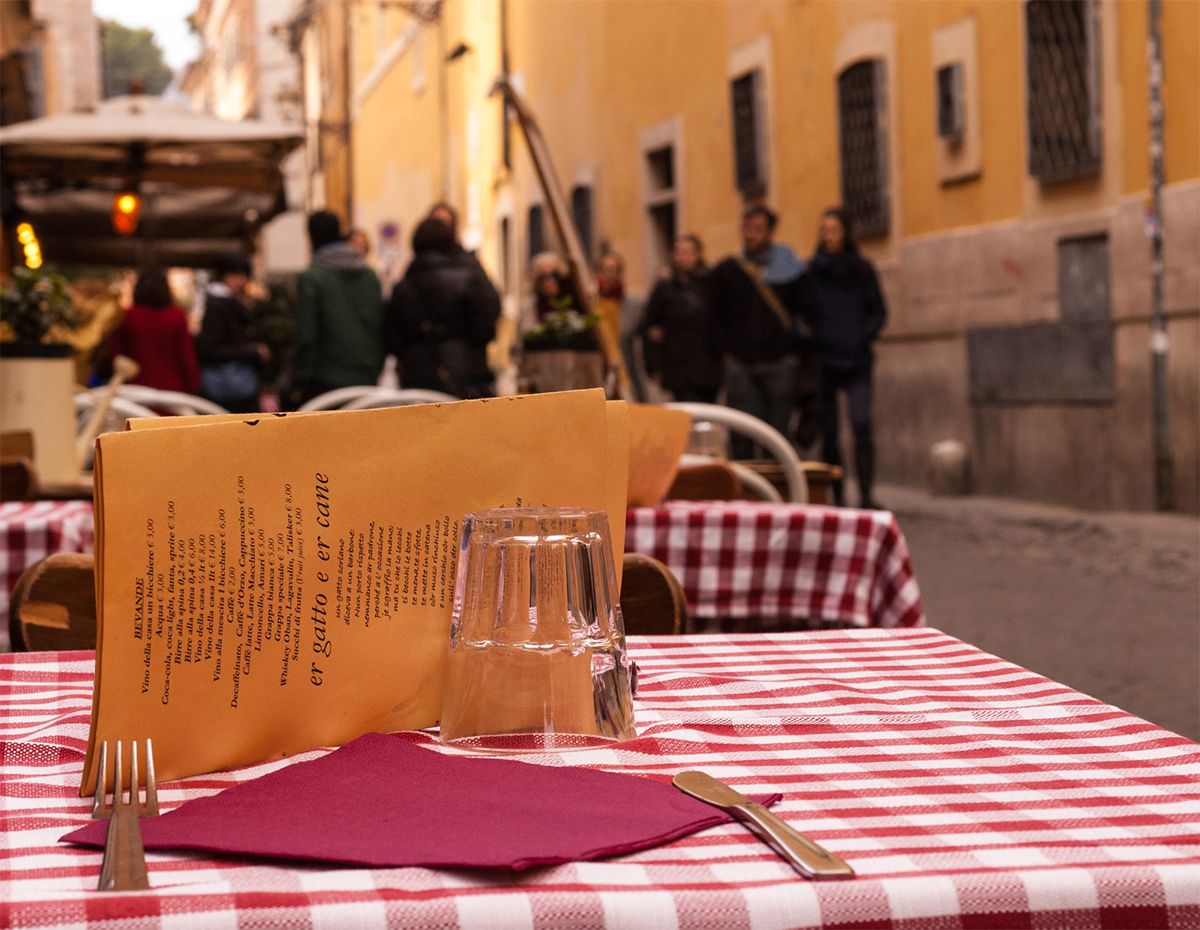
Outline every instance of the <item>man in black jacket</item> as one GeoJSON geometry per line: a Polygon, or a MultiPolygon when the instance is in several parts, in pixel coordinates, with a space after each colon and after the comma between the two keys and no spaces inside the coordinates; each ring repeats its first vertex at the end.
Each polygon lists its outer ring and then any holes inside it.
{"type": "Polygon", "coordinates": [[[491,396],[490,375],[486,362],[486,346],[494,337],[501,306],[498,293],[476,260],[456,245],[453,230],[441,220],[431,216],[419,224],[413,235],[414,257],[402,280],[394,287],[385,315],[385,335],[388,351],[395,354],[399,363],[401,384],[405,387],[438,390],[464,398],[491,396]]]}
{"type": "MultiPolygon", "coordinates": [[[[793,408],[800,404],[802,436],[814,422],[812,390],[799,390],[812,380],[803,376],[812,365],[811,337],[812,301],[804,264],[788,246],[772,242],[777,218],[769,208],[756,204],[745,211],[742,223],[743,255],[728,257],[715,267],[710,275],[710,337],[714,351],[724,357],[726,405],[760,418],[787,437],[793,408]]],[[[736,457],[749,457],[753,446],[738,436],[733,447],[736,457]]]]}

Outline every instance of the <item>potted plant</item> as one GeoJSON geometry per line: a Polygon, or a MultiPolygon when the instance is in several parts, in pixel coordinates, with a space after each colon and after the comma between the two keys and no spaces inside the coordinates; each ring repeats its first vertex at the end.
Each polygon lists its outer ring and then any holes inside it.
{"type": "Polygon", "coordinates": [[[46,339],[50,335],[73,329],[77,319],[72,296],[64,278],[58,275],[42,274],[29,268],[16,268],[14,272],[12,284],[0,291],[0,321],[6,333],[0,351],[4,356],[23,357],[60,357],[71,354],[71,347],[60,340],[46,339]]]}
{"type": "Polygon", "coordinates": [[[0,291],[0,326],[4,333],[0,346],[0,420],[5,430],[27,430],[33,433],[35,465],[39,481],[48,484],[71,482],[79,474],[75,451],[74,370],[71,345],[60,341],[77,323],[73,299],[64,278],[18,267],[9,286],[0,291]]]}

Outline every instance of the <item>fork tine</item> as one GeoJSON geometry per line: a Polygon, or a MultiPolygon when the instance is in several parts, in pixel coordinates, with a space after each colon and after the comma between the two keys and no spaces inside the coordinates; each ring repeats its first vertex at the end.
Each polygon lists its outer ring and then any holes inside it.
{"type": "Polygon", "coordinates": [[[138,754],[138,745],[136,741],[130,741],[131,768],[129,806],[136,809],[140,806],[139,785],[138,754]]]}
{"type": "Polygon", "coordinates": [[[122,754],[123,748],[123,744],[121,740],[117,740],[116,745],[114,780],[114,789],[112,806],[114,810],[119,807],[124,806],[124,771],[122,754]]]}
{"type": "Polygon", "coordinates": [[[111,809],[107,807],[106,802],[107,786],[106,782],[107,770],[107,741],[101,741],[99,756],[96,769],[96,785],[93,803],[93,819],[102,819],[110,813],[111,809]]]}
{"type": "Polygon", "coordinates": [[[142,810],[142,816],[157,816],[159,812],[157,799],[155,773],[151,738],[147,738],[145,744],[146,776],[146,800],[142,810]]]}

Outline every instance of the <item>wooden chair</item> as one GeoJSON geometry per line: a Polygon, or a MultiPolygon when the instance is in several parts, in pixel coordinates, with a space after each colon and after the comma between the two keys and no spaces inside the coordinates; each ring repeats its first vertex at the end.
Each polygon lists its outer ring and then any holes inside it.
{"type": "Polygon", "coordinates": [[[34,500],[38,495],[38,484],[34,465],[29,457],[4,455],[0,459],[0,502],[34,500]]]}
{"type": "Polygon", "coordinates": [[[9,604],[9,632],[13,652],[82,650],[95,649],[97,639],[97,620],[94,558],[90,555],[77,553],[59,553],[40,560],[25,570],[20,577],[9,604]]]}
{"type": "Polygon", "coordinates": [[[620,602],[627,635],[676,635],[688,632],[688,617],[686,601],[682,587],[670,569],[660,561],[641,554],[625,553],[622,586],[620,602]]]}

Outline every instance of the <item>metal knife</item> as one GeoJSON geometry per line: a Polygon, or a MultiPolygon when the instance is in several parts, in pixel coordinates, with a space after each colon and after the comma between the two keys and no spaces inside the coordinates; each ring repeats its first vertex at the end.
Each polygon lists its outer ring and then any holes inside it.
{"type": "Polygon", "coordinates": [[[855,872],[848,864],[795,830],[765,807],[703,772],[687,771],[674,776],[673,785],[695,798],[728,811],[745,823],[781,856],[806,878],[817,880],[833,880],[855,878],[855,872]]]}

